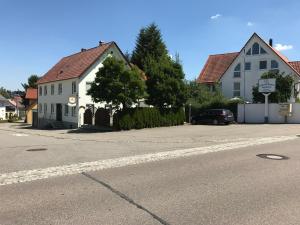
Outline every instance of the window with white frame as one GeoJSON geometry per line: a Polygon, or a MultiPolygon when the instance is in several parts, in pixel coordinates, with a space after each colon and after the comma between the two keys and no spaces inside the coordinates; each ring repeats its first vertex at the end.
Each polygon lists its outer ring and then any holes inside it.
{"type": "Polygon", "coordinates": [[[91,88],[92,82],[86,82],[86,91],[87,91],[91,88]]]}
{"type": "Polygon", "coordinates": [[[277,61],[275,60],[271,60],[271,69],[278,69],[279,67],[279,65],[277,61]]]}
{"type": "Polygon", "coordinates": [[[233,85],[233,97],[240,97],[240,82],[234,82],[233,85]]]}
{"type": "Polygon", "coordinates": [[[76,106],[74,107],[72,107],[71,111],[72,109],[71,114],[74,118],[76,115],[76,106]]]}
{"type": "Polygon", "coordinates": [[[239,65],[238,63],[234,69],[234,78],[238,78],[241,77],[241,65],[239,62],[239,65]]]}
{"type": "Polygon", "coordinates": [[[47,93],[47,85],[45,85],[44,88],[44,94],[46,97],[47,93]]]}
{"type": "Polygon", "coordinates": [[[266,54],[267,52],[263,49],[265,48],[260,47],[260,54],[266,54]]]}
{"type": "Polygon", "coordinates": [[[42,96],[42,86],[40,86],[39,89],[39,96],[42,96]]]}
{"type": "Polygon", "coordinates": [[[44,114],[47,114],[47,103],[44,103],[44,114]]]}
{"type": "Polygon", "coordinates": [[[251,70],[251,62],[245,62],[245,70],[247,71],[251,70]]]}
{"type": "Polygon", "coordinates": [[[51,114],[54,114],[54,105],[55,104],[51,103],[51,114]]]}
{"type": "Polygon", "coordinates": [[[66,103],[64,106],[64,115],[67,116],[68,116],[69,112],[69,107],[66,103]]]}
{"type": "Polygon", "coordinates": [[[61,95],[62,93],[62,83],[59,83],[58,86],[58,95],[61,95]]]}
{"type": "Polygon", "coordinates": [[[77,92],[76,81],[73,81],[72,84],[72,94],[76,93],[77,92]]]}
{"type": "Polygon", "coordinates": [[[267,61],[265,60],[261,61],[259,63],[259,69],[261,70],[263,70],[267,69],[267,61]]]}
{"type": "Polygon", "coordinates": [[[51,86],[51,95],[55,95],[54,94],[55,87],[53,83],[51,86]]]}
{"type": "Polygon", "coordinates": [[[258,55],[259,53],[260,47],[258,43],[254,43],[252,46],[252,55],[258,55]]]}
{"type": "Polygon", "coordinates": [[[247,51],[246,55],[251,55],[251,48],[247,51]]]}

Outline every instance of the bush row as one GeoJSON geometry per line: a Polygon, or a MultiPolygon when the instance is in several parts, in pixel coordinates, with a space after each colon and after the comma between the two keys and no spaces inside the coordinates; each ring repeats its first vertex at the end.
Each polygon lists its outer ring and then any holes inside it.
{"type": "MultiPolygon", "coordinates": [[[[191,105],[191,116],[195,116],[200,114],[202,112],[209,109],[227,109],[233,112],[236,121],[237,117],[238,109],[238,104],[243,102],[241,101],[243,100],[228,100],[224,99],[226,100],[212,101],[205,102],[201,104],[191,105]]],[[[186,105],[185,109],[186,113],[186,121],[190,120],[189,119],[189,105],[186,105]]]]}
{"type": "Polygon", "coordinates": [[[184,110],[182,109],[175,111],[170,109],[162,111],[156,108],[131,108],[121,111],[117,111],[114,115],[114,127],[119,130],[125,130],[136,129],[149,128],[167,126],[172,126],[181,125],[184,123],[185,117],[184,110]]]}

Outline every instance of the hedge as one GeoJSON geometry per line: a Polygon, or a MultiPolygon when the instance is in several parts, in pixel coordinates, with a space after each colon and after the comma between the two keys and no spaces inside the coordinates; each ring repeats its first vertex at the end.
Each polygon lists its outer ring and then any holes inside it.
{"type": "Polygon", "coordinates": [[[184,124],[185,118],[184,110],[182,109],[175,111],[171,109],[166,110],[162,111],[156,108],[132,108],[124,110],[118,111],[114,115],[114,128],[120,130],[140,129],[145,128],[149,128],[167,126],[173,126],[180,125],[184,124]]]}
{"type": "MultiPolygon", "coordinates": [[[[203,104],[193,105],[191,107],[191,116],[195,116],[200,114],[202,112],[209,109],[227,109],[233,112],[236,121],[237,117],[238,109],[238,104],[243,102],[241,101],[243,100],[225,100],[223,101],[214,101],[202,103],[203,104]]],[[[186,105],[185,109],[186,113],[186,121],[190,120],[189,119],[189,105],[186,105]]]]}

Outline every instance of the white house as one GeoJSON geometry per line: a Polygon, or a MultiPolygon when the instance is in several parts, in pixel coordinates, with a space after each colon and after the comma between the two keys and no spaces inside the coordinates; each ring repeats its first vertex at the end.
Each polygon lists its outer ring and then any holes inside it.
{"type": "Polygon", "coordinates": [[[206,63],[197,80],[198,82],[212,86],[217,83],[219,83],[221,87],[223,95],[228,98],[240,97],[251,103],[252,101],[252,88],[257,85],[258,81],[263,73],[272,70],[277,70],[293,76],[295,81],[295,86],[299,91],[300,71],[300,61],[292,62],[290,61],[273,47],[272,39],[267,43],[255,33],[254,33],[242,48],[241,51],[237,52],[213,55],[209,56],[206,63]]]}
{"type": "Polygon", "coordinates": [[[39,127],[44,127],[48,125],[57,126],[61,126],[69,128],[79,127],[84,124],[89,124],[106,125],[110,123],[109,110],[105,103],[97,103],[93,102],[92,98],[86,94],[91,84],[94,80],[99,68],[103,66],[103,61],[108,57],[113,56],[129,65],[120,49],[115,42],[111,42],[107,43],[99,42],[99,46],[89,49],[83,49],[79,52],[63,58],[42,77],[38,82],[38,119],[39,127]],[[95,113],[95,117],[91,116],[95,113]]]}

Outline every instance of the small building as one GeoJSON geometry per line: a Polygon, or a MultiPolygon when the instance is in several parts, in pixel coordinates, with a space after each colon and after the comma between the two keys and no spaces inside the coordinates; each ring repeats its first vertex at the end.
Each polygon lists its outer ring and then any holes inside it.
{"type": "Polygon", "coordinates": [[[37,103],[38,97],[37,95],[38,89],[32,88],[28,88],[26,91],[25,99],[29,102],[28,103],[26,107],[26,115],[25,122],[34,126],[35,128],[37,125],[37,121],[38,117],[37,112],[37,103]]]}
{"type": "Polygon", "coordinates": [[[10,100],[5,98],[1,95],[0,96],[0,120],[7,120],[16,115],[16,109],[15,105],[10,102],[10,100]]]}
{"type": "Polygon", "coordinates": [[[86,124],[93,125],[91,124],[102,125],[109,125],[110,121],[110,113],[109,108],[105,102],[101,103],[94,103],[91,96],[87,95],[87,91],[90,87],[95,78],[99,68],[103,66],[103,61],[108,57],[114,57],[120,60],[123,60],[128,67],[130,66],[122,52],[115,42],[106,43],[100,42],[98,46],[90,49],[83,49],[79,52],[63,58],[55,65],[42,77],[38,81],[38,127],[50,126],[58,128],[62,127],[69,128],[76,128],[86,124]]]}
{"type": "Polygon", "coordinates": [[[299,91],[300,72],[300,61],[291,61],[274,48],[272,39],[267,43],[258,35],[254,33],[239,52],[210,55],[207,60],[197,80],[198,83],[205,84],[212,88],[217,84],[219,85],[224,96],[228,98],[234,98],[238,97],[243,99],[248,102],[252,102],[252,90],[253,86],[256,86],[262,74],[268,71],[277,71],[292,75],[294,79],[295,88],[299,91]]]}

